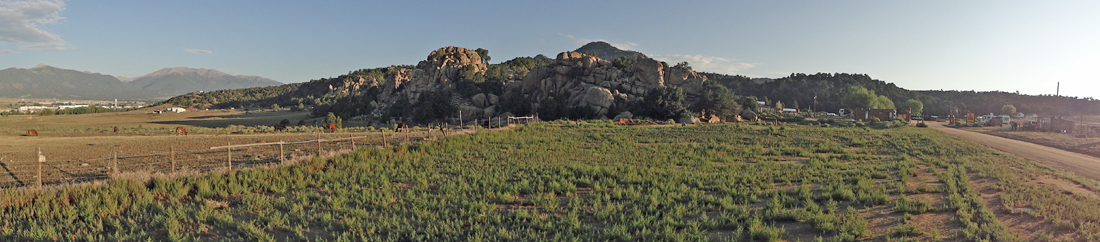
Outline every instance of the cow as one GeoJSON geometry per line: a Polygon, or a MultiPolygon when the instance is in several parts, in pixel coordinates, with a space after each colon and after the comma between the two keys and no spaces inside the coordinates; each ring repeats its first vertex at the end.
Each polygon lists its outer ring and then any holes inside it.
{"type": "Polygon", "coordinates": [[[36,132],[38,131],[34,129],[31,129],[27,130],[27,136],[39,136],[38,132],[36,132]]]}
{"type": "Polygon", "coordinates": [[[394,131],[395,132],[399,132],[404,129],[406,129],[408,128],[406,124],[403,122],[400,123],[399,122],[397,126],[394,131]]]}
{"type": "Polygon", "coordinates": [[[275,125],[274,127],[274,131],[277,132],[281,132],[286,130],[286,126],[284,125],[275,125]]]}
{"type": "Polygon", "coordinates": [[[115,126],[113,127],[114,133],[118,133],[119,129],[117,126],[115,126]]]}
{"type": "Polygon", "coordinates": [[[335,132],[336,128],[337,128],[336,125],[337,124],[331,123],[330,122],[327,126],[328,133],[329,132],[335,132]]]}
{"type": "Polygon", "coordinates": [[[186,136],[188,133],[184,127],[180,126],[177,126],[175,132],[177,136],[181,134],[186,136]]]}

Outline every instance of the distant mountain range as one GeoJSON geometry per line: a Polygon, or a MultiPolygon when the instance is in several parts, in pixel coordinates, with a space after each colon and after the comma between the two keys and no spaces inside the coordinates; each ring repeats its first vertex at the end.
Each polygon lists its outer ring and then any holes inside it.
{"type": "Polygon", "coordinates": [[[196,91],[208,91],[282,85],[283,83],[257,76],[230,75],[216,70],[181,67],[165,68],[149,74],[134,78],[118,77],[96,73],[66,69],[41,64],[32,68],[26,69],[17,67],[0,70],[0,98],[47,98],[70,99],[112,99],[143,100],[164,99],[174,96],[196,91]]]}

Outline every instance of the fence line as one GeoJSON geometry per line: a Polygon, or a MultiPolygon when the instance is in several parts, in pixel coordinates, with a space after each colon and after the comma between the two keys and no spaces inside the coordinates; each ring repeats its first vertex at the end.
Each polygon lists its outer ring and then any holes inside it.
{"type": "MultiPolygon", "coordinates": [[[[125,173],[170,174],[180,172],[196,172],[204,173],[221,169],[238,169],[264,165],[279,164],[288,160],[311,157],[325,154],[345,154],[360,146],[385,146],[438,138],[451,135],[478,132],[478,128],[453,130],[443,133],[429,129],[407,130],[401,133],[384,131],[380,134],[376,133],[350,137],[325,139],[319,138],[310,140],[287,142],[274,142],[217,146],[206,149],[176,150],[174,146],[169,147],[170,152],[158,152],[142,154],[119,155],[119,151],[114,151],[106,157],[85,159],[45,159],[41,162],[35,161],[20,161],[0,162],[0,189],[34,186],[40,182],[44,185],[57,185],[111,179],[125,173]]],[[[502,126],[492,129],[480,128],[484,131],[498,131],[502,126]]],[[[46,158],[51,156],[46,153],[42,153],[46,158]]]]}

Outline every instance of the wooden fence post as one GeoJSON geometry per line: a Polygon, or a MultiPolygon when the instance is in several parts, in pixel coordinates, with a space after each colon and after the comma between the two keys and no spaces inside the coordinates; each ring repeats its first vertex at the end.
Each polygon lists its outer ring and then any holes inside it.
{"type": "Polygon", "coordinates": [[[385,134],[385,129],[381,129],[380,131],[381,131],[383,138],[383,147],[388,147],[388,142],[387,138],[385,134]]]}
{"type": "Polygon", "coordinates": [[[406,141],[407,144],[411,144],[411,142],[409,138],[409,131],[406,127],[405,131],[405,135],[406,141]]]}
{"type": "Polygon", "coordinates": [[[321,140],[318,135],[317,144],[317,156],[321,156],[322,154],[321,140]]]}
{"type": "Polygon", "coordinates": [[[230,142],[227,142],[227,155],[228,166],[229,170],[232,170],[233,166],[232,164],[231,147],[228,147],[230,144],[230,142]]]}
{"type": "Polygon", "coordinates": [[[283,143],[285,143],[284,141],[280,141],[279,147],[280,155],[280,163],[285,163],[285,159],[283,143]]]}
{"type": "Polygon", "coordinates": [[[174,172],[176,171],[176,163],[175,158],[174,145],[170,145],[170,155],[171,167],[171,171],[174,172]]]}
{"type": "Polygon", "coordinates": [[[479,125],[480,125],[479,123],[479,119],[475,119],[474,128],[475,133],[476,133],[479,125]]]}
{"type": "Polygon", "coordinates": [[[459,117],[460,123],[460,127],[465,125],[464,124],[464,123],[462,119],[462,112],[460,109],[459,117]]]}
{"type": "Polygon", "coordinates": [[[37,149],[37,170],[36,183],[38,187],[42,187],[42,165],[45,161],[45,156],[42,155],[40,146],[37,149]]]}

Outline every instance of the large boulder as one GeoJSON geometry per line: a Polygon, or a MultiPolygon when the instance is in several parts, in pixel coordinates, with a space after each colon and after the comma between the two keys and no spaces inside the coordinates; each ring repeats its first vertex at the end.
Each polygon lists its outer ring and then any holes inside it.
{"type": "Polygon", "coordinates": [[[681,87],[687,95],[701,95],[703,87],[702,83],[706,81],[706,77],[695,72],[690,67],[680,66],[675,66],[668,69],[665,78],[665,84],[668,85],[681,87]]]}
{"type": "Polygon", "coordinates": [[[483,93],[479,93],[471,97],[471,102],[472,100],[473,104],[479,108],[484,108],[488,106],[489,106],[489,104],[486,95],[483,93]]]}
{"type": "MultiPolygon", "coordinates": [[[[636,79],[633,85],[634,89],[650,90],[665,85],[664,76],[665,71],[668,67],[667,63],[648,58],[644,58],[637,61],[633,67],[634,74],[636,79]]],[[[634,91],[637,94],[642,94],[634,91]]]]}
{"type": "Polygon", "coordinates": [[[602,87],[592,86],[587,89],[584,95],[583,103],[590,106],[602,108],[609,108],[614,101],[614,97],[611,92],[607,89],[602,87]]]}

